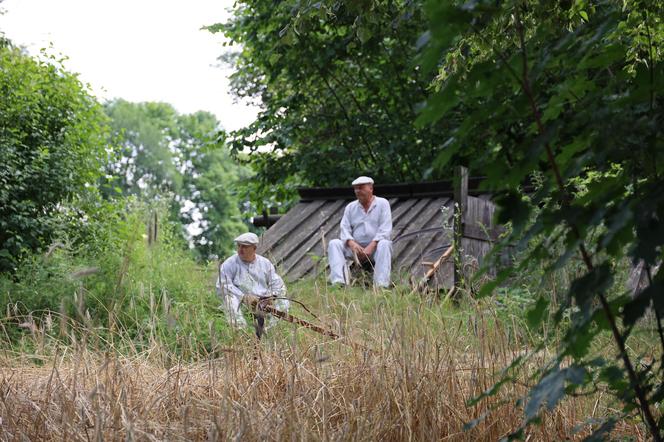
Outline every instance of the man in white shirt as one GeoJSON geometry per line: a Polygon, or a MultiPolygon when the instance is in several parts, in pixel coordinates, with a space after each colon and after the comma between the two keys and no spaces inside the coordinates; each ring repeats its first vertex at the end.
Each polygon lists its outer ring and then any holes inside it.
{"type": "Polygon", "coordinates": [[[373,178],[361,176],[352,182],[353,187],[357,200],[350,203],[346,206],[341,222],[340,239],[333,239],[328,246],[328,259],[330,267],[330,280],[332,284],[349,284],[347,273],[345,269],[346,263],[346,257],[350,258],[355,254],[360,262],[372,260],[374,264],[374,285],[378,287],[388,287],[390,282],[392,244],[391,240],[392,224],[391,210],[388,200],[373,195],[373,178]]]}
{"type": "MultiPolygon", "coordinates": [[[[217,292],[222,301],[222,307],[225,311],[230,324],[236,327],[242,327],[248,325],[239,308],[245,295],[253,295],[259,298],[277,297],[282,298],[286,295],[286,288],[282,278],[278,275],[274,266],[268,259],[255,253],[259,242],[257,234],[249,232],[239,236],[234,240],[237,246],[237,253],[225,260],[219,267],[219,274],[216,285],[217,292]]],[[[288,311],[289,303],[287,299],[278,299],[271,301],[274,307],[284,312],[288,311]]],[[[256,320],[261,331],[263,326],[263,318],[258,316],[256,320]]],[[[269,321],[272,326],[276,320],[273,316],[269,321]]],[[[260,337],[258,326],[257,333],[260,337]]]]}

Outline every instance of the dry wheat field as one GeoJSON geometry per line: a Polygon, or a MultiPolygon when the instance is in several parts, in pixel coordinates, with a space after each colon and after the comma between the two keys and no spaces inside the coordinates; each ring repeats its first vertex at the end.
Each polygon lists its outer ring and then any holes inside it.
{"type": "MultiPolygon", "coordinates": [[[[259,343],[250,330],[217,334],[210,350],[192,358],[181,358],[154,336],[149,337],[149,345],[138,347],[120,333],[109,337],[94,329],[58,327],[55,320],[27,326],[26,338],[32,341],[21,350],[5,347],[0,357],[0,440],[40,440],[82,441],[121,440],[161,441],[210,440],[499,440],[521,425],[524,410],[518,401],[535,381],[530,372],[547,358],[547,349],[539,352],[495,395],[470,405],[468,401],[490,388],[513,359],[530,351],[528,336],[514,318],[496,313],[491,300],[459,306],[402,293],[374,293],[360,289],[333,291],[313,285],[291,293],[319,315],[309,320],[341,332],[345,337],[336,341],[288,323],[277,324],[259,343]],[[465,425],[479,418],[471,429],[465,425]]],[[[524,438],[531,441],[581,440],[591,432],[590,418],[602,418],[622,404],[612,403],[601,390],[587,396],[565,398],[558,407],[543,414],[541,424],[527,428],[524,438]]],[[[620,422],[611,436],[622,440],[646,440],[640,422],[620,422]]],[[[295,305],[291,312],[305,318],[307,312],[295,305]]],[[[196,336],[188,336],[186,341],[195,346],[196,336]]]]}

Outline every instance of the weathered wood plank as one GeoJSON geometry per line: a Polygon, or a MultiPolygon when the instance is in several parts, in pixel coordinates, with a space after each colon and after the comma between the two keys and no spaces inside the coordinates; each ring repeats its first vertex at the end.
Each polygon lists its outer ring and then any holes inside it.
{"type": "MultiPolygon", "coordinates": [[[[343,213],[344,206],[335,217],[320,230],[315,239],[306,245],[306,251],[297,262],[291,264],[287,267],[288,278],[294,280],[309,275],[315,270],[317,263],[312,258],[312,256],[322,257],[326,256],[326,244],[324,248],[321,238],[321,231],[327,245],[331,239],[339,238],[340,228],[340,224],[343,213]]],[[[400,217],[403,212],[413,205],[407,200],[408,204],[399,204],[398,198],[393,198],[388,201],[394,209],[392,213],[394,222],[395,217],[400,217]],[[404,205],[406,208],[399,208],[404,205]]],[[[323,271],[326,269],[317,269],[323,271]]]]}
{"type": "Polygon", "coordinates": [[[482,241],[493,242],[497,241],[501,232],[499,229],[495,229],[489,230],[484,226],[472,224],[473,225],[464,225],[463,237],[482,241]]]}
{"type": "MultiPolygon", "coordinates": [[[[430,244],[428,240],[439,234],[439,232],[432,233],[425,233],[413,237],[407,240],[397,242],[393,251],[393,255],[395,267],[402,269],[411,268],[413,262],[417,257],[422,255],[426,249],[430,248],[430,244]]],[[[449,198],[425,199],[426,206],[424,210],[407,226],[406,232],[411,232],[420,230],[425,227],[436,225],[443,226],[443,218],[441,210],[449,200],[449,198]]]]}
{"type": "MultiPolygon", "coordinates": [[[[492,243],[485,241],[480,241],[467,238],[463,238],[461,242],[462,256],[462,261],[465,273],[477,270],[483,263],[485,257],[492,248],[492,243]]],[[[466,274],[465,277],[473,276],[470,275],[466,274]]]]}
{"type": "Polygon", "coordinates": [[[408,210],[400,217],[396,224],[393,223],[392,239],[396,238],[405,232],[409,227],[412,221],[418,217],[429,205],[432,199],[425,198],[419,200],[408,210]]]}
{"type": "MultiPolygon", "coordinates": [[[[422,236],[419,241],[422,247],[412,247],[403,254],[400,259],[400,265],[404,268],[410,268],[412,272],[416,267],[419,267],[422,261],[432,260],[436,260],[442,252],[438,251],[432,252],[432,250],[443,246],[447,244],[452,244],[452,231],[443,231],[422,236]]],[[[442,216],[437,215],[428,222],[432,225],[439,223],[442,225],[442,216]]]]}
{"type": "MultiPolygon", "coordinates": [[[[502,230],[494,226],[493,219],[493,215],[495,211],[495,205],[491,201],[475,197],[469,196],[467,199],[467,208],[463,230],[463,238],[461,241],[462,246],[461,248],[463,255],[460,262],[463,263],[464,278],[469,278],[468,273],[483,264],[485,256],[489,253],[494,243],[498,238],[502,230]]],[[[488,273],[493,274],[495,270],[494,268],[488,273]]]]}
{"type": "Polygon", "coordinates": [[[303,243],[314,234],[318,232],[319,228],[338,212],[340,208],[344,206],[346,202],[342,200],[336,201],[328,201],[314,213],[304,222],[298,225],[294,226],[292,232],[281,242],[273,247],[272,252],[279,262],[284,262],[292,253],[300,253],[299,250],[303,243]]]}
{"type": "Polygon", "coordinates": [[[265,254],[271,252],[272,248],[282,240],[292,231],[294,227],[304,222],[323,205],[325,204],[325,201],[314,201],[306,203],[299,203],[290,210],[262,235],[261,241],[256,252],[260,254],[265,254]]]}
{"type": "MultiPolygon", "coordinates": [[[[401,200],[397,199],[394,203],[390,203],[392,211],[392,217],[393,231],[394,233],[394,228],[401,220],[412,208],[416,204],[418,200],[416,199],[411,199],[401,200]]],[[[395,237],[393,233],[392,238],[395,237]]]]}
{"type": "Polygon", "coordinates": [[[301,263],[303,268],[298,268],[296,272],[301,272],[308,273],[309,267],[313,267],[315,263],[311,258],[311,254],[321,257],[324,257],[322,242],[323,235],[326,241],[330,240],[329,234],[336,227],[338,228],[346,204],[335,204],[333,212],[331,207],[326,217],[316,230],[306,236],[295,252],[286,257],[283,262],[284,272],[289,275],[288,278],[298,278],[295,274],[297,265],[301,263]]]}
{"type": "MultiPolygon", "coordinates": [[[[315,270],[316,264],[311,257],[314,256],[322,257],[326,255],[326,249],[320,240],[320,232],[318,233],[316,241],[308,245],[306,254],[297,262],[287,269],[289,279],[297,279],[310,274],[315,270]]],[[[401,219],[404,214],[408,213],[411,208],[416,204],[417,200],[399,200],[395,198],[388,200],[392,209],[393,225],[401,219]]],[[[340,222],[343,214],[343,210],[341,210],[338,216],[330,226],[326,224],[322,232],[325,238],[326,243],[333,239],[338,238],[340,230],[340,222]]],[[[324,271],[324,269],[318,269],[318,271],[324,271]]]]}
{"type": "Polygon", "coordinates": [[[483,225],[490,230],[493,226],[493,215],[495,211],[495,205],[490,201],[480,199],[475,197],[469,196],[467,200],[466,217],[464,223],[466,225],[483,225]]]}

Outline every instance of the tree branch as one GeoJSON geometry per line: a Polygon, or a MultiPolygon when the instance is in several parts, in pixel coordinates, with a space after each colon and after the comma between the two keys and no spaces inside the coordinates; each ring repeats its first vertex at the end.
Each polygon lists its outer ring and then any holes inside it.
{"type": "MultiPolygon", "coordinates": [[[[350,125],[355,125],[351,118],[345,106],[338,96],[329,82],[327,78],[320,68],[318,68],[318,72],[320,76],[323,80],[326,86],[335,99],[339,105],[343,113],[346,120],[350,125]]],[[[374,164],[379,165],[378,160],[370,145],[362,135],[363,134],[358,134],[360,139],[365,146],[370,157],[374,164]]]]}
{"type": "MultiPolygon", "coordinates": [[[[655,420],[652,414],[644,391],[629,357],[623,337],[618,329],[616,320],[604,293],[600,291],[598,295],[602,308],[610,325],[613,336],[617,344],[631,383],[636,395],[641,409],[654,440],[658,442],[662,440],[655,420]]],[[[528,73],[528,64],[523,25],[520,20],[518,8],[515,13],[517,34],[518,34],[522,56],[522,88],[528,99],[540,135],[544,135],[544,129],[540,114],[531,88],[528,73]]],[[[550,144],[546,143],[547,158],[563,197],[562,205],[570,205],[571,198],[565,187],[550,144]]],[[[579,248],[584,262],[589,272],[594,269],[591,259],[584,245],[578,228],[574,222],[568,222],[572,231],[579,242],[579,248]]]]}

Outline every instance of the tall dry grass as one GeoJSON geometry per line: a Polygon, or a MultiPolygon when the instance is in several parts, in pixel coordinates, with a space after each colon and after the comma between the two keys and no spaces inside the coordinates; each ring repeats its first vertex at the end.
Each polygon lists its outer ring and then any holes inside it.
{"type": "MultiPolygon", "coordinates": [[[[5,348],[0,359],[0,439],[5,440],[447,440],[498,440],[522,424],[523,411],[516,401],[527,393],[531,370],[547,356],[544,350],[516,374],[517,382],[506,385],[498,394],[470,407],[467,401],[491,387],[504,368],[517,356],[530,351],[529,338],[514,318],[497,316],[490,300],[457,307],[394,291],[377,293],[359,290],[333,290],[309,283],[290,292],[320,315],[320,321],[349,337],[332,343],[326,338],[284,323],[268,331],[267,338],[258,343],[250,330],[238,332],[213,343],[212,351],[194,360],[182,361],[155,337],[148,348],[137,349],[120,334],[110,342],[91,327],[75,330],[53,327],[53,333],[35,324],[30,331],[34,344],[20,349],[5,348]],[[464,431],[464,424],[485,415],[474,428],[464,431]],[[348,340],[362,345],[349,345],[348,340]]],[[[542,424],[528,429],[526,439],[542,441],[579,440],[591,432],[586,420],[606,415],[614,405],[602,392],[591,395],[565,399],[558,408],[543,415],[542,424]]],[[[639,423],[621,422],[612,436],[646,439],[639,423]]],[[[305,312],[294,305],[293,313],[304,316],[305,312]]]]}

